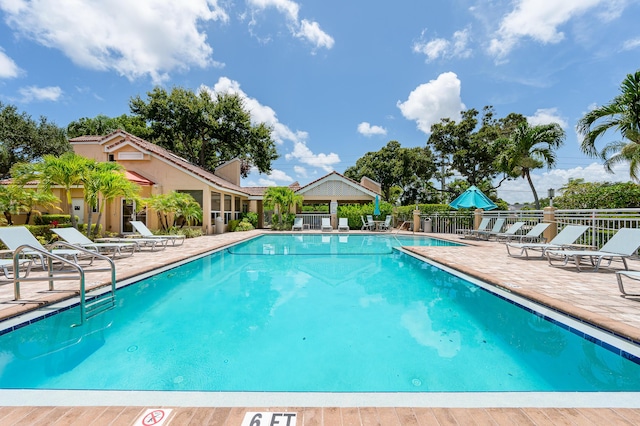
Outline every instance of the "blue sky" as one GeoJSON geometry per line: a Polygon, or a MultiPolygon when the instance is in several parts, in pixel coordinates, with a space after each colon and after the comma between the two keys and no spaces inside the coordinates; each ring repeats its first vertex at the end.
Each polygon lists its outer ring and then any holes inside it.
{"type": "MultiPolygon", "coordinates": [[[[542,197],[548,188],[560,188],[571,177],[595,181],[629,181],[628,166],[620,166],[613,175],[606,173],[599,161],[581,154],[575,124],[589,109],[613,100],[624,77],[638,68],[640,53],[640,0],[399,0],[395,2],[275,0],[139,0],[106,0],[89,2],[78,0],[0,0],[0,102],[11,104],[35,118],[43,115],[61,127],[82,117],[129,115],[129,98],[149,92],[155,85],[240,93],[254,120],[272,125],[280,158],[274,164],[271,176],[252,173],[244,185],[287,185],[297,180],[304,185],[333,170],[342,173],[368,151],[377,151],[393,139],[408,147],[425,145],[431,125],[444,117],[457,118],[461,110],[493,105],[499,118],[513,112],[527,116],[532,124],[558,122],[568,133],[564,147],[559,150],[557,169],[535,171],[534,182],[542,197]]],[[[498,194],[511,203],[533,200],[525,180],[520,179],[502,186],[498,194]]],[[[616,135],[607,135],[602,144],[617,139],[616,135]]]]}

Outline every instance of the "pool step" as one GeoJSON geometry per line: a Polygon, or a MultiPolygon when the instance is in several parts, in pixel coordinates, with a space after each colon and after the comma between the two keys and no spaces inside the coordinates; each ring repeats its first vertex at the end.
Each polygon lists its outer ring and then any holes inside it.
{"type": "Polygon", "coordinates": [[[115,293],[111,292],[107,292],[86,303],[85,308],[86,319],[89,319],[107,311],[111,309],[115,308],[115,293]]]}

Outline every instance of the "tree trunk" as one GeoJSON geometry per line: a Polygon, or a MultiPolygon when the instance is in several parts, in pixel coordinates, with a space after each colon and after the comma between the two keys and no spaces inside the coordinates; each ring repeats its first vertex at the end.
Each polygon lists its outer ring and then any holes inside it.
{"type": "Polygon", "coordinates": [[[12,220],[12,216],[10,212],[8,211],[4,211],[4,215],[7,221],[9,226],[12,226],[13,224],[12,220]]]}
{"type": "Polygon", "coordinates": [[[524,173],[527,180],[533,193],[536,210],[540,210],[540,204],[537,193],[533,184],[530,174],[528,170],[526,170],[522,173],[524,173]]]}

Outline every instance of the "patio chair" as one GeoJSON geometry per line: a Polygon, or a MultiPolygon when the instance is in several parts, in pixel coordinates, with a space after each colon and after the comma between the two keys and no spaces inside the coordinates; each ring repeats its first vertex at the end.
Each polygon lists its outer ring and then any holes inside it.
{"type": "Polygon", "coordinates": [[[491,237],[495,237],[496,241],[506,240],[512,236],[516,235],[525,224],[525,222],[523,222],[519,221],[514,223],[504,232],[502,232],[495,234],[490,235],[491,237]]]}
{"type": "Polygon", "coordinates": [[[365,220],[364,216],[361,215],[361,217],[362,225],[361,230],[374,230],[370,227],[372,226],[365,220]]]}
{"type": "Polygon", "coordinates": [[[640,271],[631,271],[625,270],[623,271],[616,271],[616,275],[619,289],[623,297],[631,296],[634,297],[640,297],[640,293],[630,293],[626,291],[624,287],[622,278],[623,276],[640,282],[640,271]]]}
{"type": "Polygon", "coordinates": [[[66,241],[71,244],[94,250],[100,253],[111,253],[113,258],[117,256],[129,256],[133,255],[137,248],[137,244],[133,241],[129,242],[94,242],[74,228],[54,228],[52,231],[66,241]]]}
{"type": "Polygon", "coordinates": [[[330,218],[322,218],[321,231],[324,232],[329,232],[333,231],[333,228],[330,222],[330,218]]]}
{"type": "Polygon", "coordinates": [[[545,240],[542,236],[543,232],[550,226],[550,223],[538,223],[525,234],[523,235],[517,234],[506,237],[499,238],[498,241],[504,240],[504,242],[517,241],[521,243],[526,242],[545,242],[545,240]]]}
{"type": "Polygon", "coordinates": [[[391,223],[392,217],[391,215],[387,215],[384,222],[379,224],[379,230],[382,231],[389,231],[391,228],[391,223]]]}
{"type": "Polygon", "coordinates": [[[294,221],[294,223],[292,227],[292,231],[296,231],[297,230],[302,231],[303,229],[303,218],[295,218],[294,221]]]}
{"type": "Polygon", "coordinates": [[[460,238],[465,238],[471,234],[472,232],[479,231],[484,231],[489,230],[490,220],[492,219],[488,218],[482,218],[477,230],[471,229],[467,229],[457,230],[457,233],[460,234],[460,238]]]}
{"type": "Polygon", "coordinates": [[[494,223],[493,227],[489,230],[479,230],[471,231],[469,236],[479,239],[484,239],[489,240],[490,237],[499,233],[501,233],[503,227],[506,219],[502,218],[498,218],[494,223]]]}
{"type": "Polygon", "coordinates": [[[373,231],[376,230],[376,224],[374,220],[372,215],[367,215],[367,223],[369,227],[369,229],[373,231]]]}
{"type": "Polygon", "coordinates": [[[548,243],[514,243],[510,242],[506,243],[508,256],[529,258],[528,251],[540,251],[540,257],[544,257],[546,250],[561,249],[574,243],[589,227],[584,225],[567,225],[548,243]],[[511,249],[521,250],[519,254],[511,253],[511,249]]]}
{"type": "Polygon", "coordinates": [[[590,264],[593,268],[593,272],[598,272],[603,260],[607,261],[606,267],[611,266],[613,260],[619,258],[622,262],[625,270],[628,270],[626,259],[635,254],[640,246],[640,228],[621,228],[598,250],[546,250],[546,255],[551,266],[566,266],[572,260],[578,271],[582,271],[581,265],[582,259],[588,259],[590,264]]]}
{"type": "Polygon", "coordinates": [[[338,231],[344,231],[348,232],[350,229],[348,223],[348,218],[339,218],[338,229],[338,231]]]}
{"type": "Polygon", "coordinates": [[[145,224],[139,221],[129,221],[133,227],[142,237],[147,238],[159,238],[168,240],[172,242],[172,245],[182,245],[185,240],[185,235],[168,234],[162,235],[155,235],[147,228],[145,224]],[[179,244],[175,243],[179,242],[179,244]]]}
{"type": "MultiPolygon", "coordinates": [[[[14,268],[14,259],[0,259],[0,269],[7,279],[11,280],[15,277],[11,273],[14,268]]],[[[29,274],[31,270],[33,263],[32,259],[19,259],[18,263],[20,268],[25,267],[25,274],[22,276],[18,276],[21,278],[26,278],[29,274]]]]}
{"type": "MultiPolygon", "coordinates": [[[[11,250],[15,252],[21,246],[27,246],[36,249],[50,252],[58,256],[71,260],[78,264],[78,258],[83,252],[79,250],[67,249],[56,249],[50,250],[44,247],[26,227],[22,226],[12,226],[10,227],[0,227],[0,240],[11,250]]],[[[47,270],[47,263],[42,253],[35,250],[29,250],[28,248],[21,251],[24,256],[38,261],[44,270],[47,270]]],[[[91,262],[94,262],[92,257],[91,262]]]]}

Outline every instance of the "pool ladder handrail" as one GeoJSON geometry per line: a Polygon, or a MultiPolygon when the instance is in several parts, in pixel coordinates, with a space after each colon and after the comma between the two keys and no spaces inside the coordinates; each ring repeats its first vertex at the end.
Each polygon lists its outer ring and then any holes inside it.
{"type": "Polygon", "coordinates": [[[14,300],[20,300],[20,282],[26,282],[49,281],[49,291],[54,291],[54,280],[80,280],[80,321],[79,326],[92,317],[115,307],[116,279],[115,264],[111,258],[89,249],[64,242],[57,242],[51,247],[62,247],[81,252],[92,258],[90,265],[97,259],[108,261],[108,267],[83,268],[80,264],[46,250],[28,245],[22,245],[15,250],[13,256],[13,268],[14,300]],[[48,267],[47,276],[31,277],[20,277],[20,260],[25,258],[20,256],[24,250],[36,252],[46,258],[48,267]],[[94,298],[88,305],[86,299],[85,272],[103,272],[111,271],[111,282],[110,289],[105,293],[94,298]],[[61,275],[70,272],[62,270],[54,272],[53,265],[54,261],[62,263],[63,267],[67,266],[76,271],[79,275],[61,275]]]}

